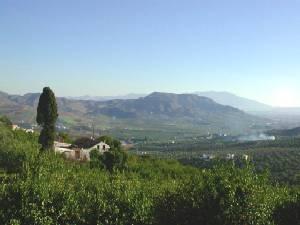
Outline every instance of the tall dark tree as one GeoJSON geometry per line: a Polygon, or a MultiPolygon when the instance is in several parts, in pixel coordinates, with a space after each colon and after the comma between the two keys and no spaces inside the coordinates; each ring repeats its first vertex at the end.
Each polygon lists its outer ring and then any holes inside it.
{"type": "Polygon", "coordinates": [[[55,124],[58,117],[57,109],[57,105],[55,96],[53,92],[49,87],[45,87],[42,94],[40,95],[39,102],[37,110],[37,116],[36,120],[39,125],[43,127],[42,128],[39,138],[39,142],[42,146],[42,150],[52,149],[53,147],[55,136],[55,124]]]}

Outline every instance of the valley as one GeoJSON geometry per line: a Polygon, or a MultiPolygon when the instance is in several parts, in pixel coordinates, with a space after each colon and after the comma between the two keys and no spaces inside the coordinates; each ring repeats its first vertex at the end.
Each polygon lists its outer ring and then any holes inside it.
{"type": "MultiPolygon", "coordinates": [[[[219,104],[209,98],[200,96],[193,94],[179,94],[161,93],[157,92],[144,97],[136,99],[97,101],[93,100],[73,100],[65,98],[57,98],[58,110],[60,115],[56,128],[67,131],[75,135],[91,135],[93,131],[97,133],[106,134],[111,134],[122,139],[139,139],[147,137],[161,141],[165,141],[172,138],[184,139],[186,137],[193,137],[210,133],[226,133],[232,135],[244,134],[259,132],[269,129],[277,128],[281,125],[272,122],[272,121],[263,117],[255,116],[233,107],[219,104]]],[[[35,126],[35,109],[37,105],[39,94],[27,94],[23,96],[10,95],[5,93],[0,93],[0,98],[1,102],[0,113],[9,116],[13,122],[21,126],[30,127],[35,126]]]]}
{"type": "MultiPolygon", "coordinates": [[[[156,92],[142,98],[136,95],[130,99],[112,99],[99,101],[99,98],[71,99],[57,97],[59,117],[56,127],[57,131],[70,135],[74,141],[77,137],[106,136],[112,136],[122,141],[125,147],[130,145],[129,154],[147,155],[165,159],[176,159],[185,164],[191,165],[202,168],[210,168],[220,160],[224,160],[228,154],[234,154],[234,160],[239,160],[244,154],[248,155],[258,171],[270,170],[274,181],[296,185],[300,184],[299,177],[300,171],[299,164],[300,132],[298,127],[297,110],[288,109],[288,113],[294,110],[294,114],[284,114],[281,108],[281,114],[277,114],[265,105],[227,93],[219,92],[199,92],[195,94],[176,94],[156,92]],[[259,112],[246,112],[230,106],[220,104],[209,98],[197,95],[203,93],[223,103],[234,102],[242,108],[261,108],[259,112]],[[208,155],[208,160],[202,157],[208,155]],[[266,107],[270,111],[263,111],[266,107]]],[[[10,95],[5,93],[0,93],[1,103],[0,113],[7,115],[16,124],[27,129],[33,129],[39,132],[39,128],[35,123],[35,109],[38,102],[39,94],[27,94],[23,96],[10,95]]]]}

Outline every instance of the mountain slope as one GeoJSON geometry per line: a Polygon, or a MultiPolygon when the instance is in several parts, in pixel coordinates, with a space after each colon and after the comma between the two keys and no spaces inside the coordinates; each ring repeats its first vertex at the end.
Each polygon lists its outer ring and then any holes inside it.
{"type": "Polygon", "coordinates": [[[113,96],[90,96],[88,95],[76,97],[67,97],[68,99],[77,100],[97,101],[106,101],[118,99],[124,99],[122,100],[133,99],[137,99],[141,97],[145,97],[147,95],[143,94],[136,94],[132,93],[132,94],[123,95],[113,96]]]}
{"type": "MultiPolygon", "coordinates": [[[[266,111],[272,110],[272,107],[268,105],[261,103],[257,101],[238,96],[234,94],[227,92],[206,91],[208,92],[199,92],[191,93],[201,96],[207,97],[212,99],[219,104],[232,106],[239,109],[247,112],[266,111]]],[[[129,95],[117,96],[90,96],[72,97],[68,97],[69,99],[78,100],[83,100],[104,101],[120,99],[124,100],[131,99],[136,99],[147,96],[144,94],[127,94],[129,95]]]]}
{"type": "Polygon", "coordinates": [[[201,97],[196,95],[190,94],[179,94],[163,93],[155,92],[147,96],[134,100],[116,100],[108,101],[104,103],[100,104],[102,107],[95,111],[90,112],[94,114],[100,113],[118,117],[127,117],[160,116],[171,117],[169,118],[184,117],[198,119],[199,116],[207,116],[210,114],[221,114],[236,113],[240,115],[244,115],[243,112],[235,108],[218,104],[212,100],[206,97],[201,97]]]}
{"type": "MultiPolygon", "coordinates": [[[[254,116],[249,115],[242,111],[236,108],[219,104],[209,98],[200,96],[193,94],[176,94],[155,92],[147,96],[136,99],[122,100],[97,101],[72,100],[64,98],[57,98],[59,114],[59,122],[66,124],[70,127],[76,129],[88,129],[88,124],[94,123],[97,127],[116,128],[120,129],[130,127],[134,129],[169,129],[172,124],[172,129],[200,130],[204,132],[231,132],[248,131],[253,125],[264,124],[264,120],[254,116]]],[[[0,114],[5,114],[17,122],[22,120],[29,123],[33,123],[35,119],[36,109],[38,102],[39,94],[34,93],[21,96],[0,94],[2,107],[0,109],[0,114]]]]}
{"type": "Polygon", "coordinates": [[[208,92],[196,92],[195,94],[199,95],[200,96],[205,96],[212,99],[218,103],[221,104],[225,105],[229,105],[240,109],[248,112],[259,111],[268,111],[272,109],[272,107],[254,100],[249,99],[241,97],[238,96],[228,92],[220,92],[210,91],[208,92]]]}

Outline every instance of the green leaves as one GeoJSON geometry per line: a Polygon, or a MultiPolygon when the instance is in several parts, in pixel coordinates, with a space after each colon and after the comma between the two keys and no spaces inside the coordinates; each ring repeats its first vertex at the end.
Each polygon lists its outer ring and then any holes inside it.
{"type": "Polygon", "coordinates": [[[40,97],[38,106],[37,111],[37,116],[36,120],[38,124],[42,126],[47,125],[54,125],[58,116],[57,109],[57,105],[54,93],[53,92],[49,87],[45,87],[43,90],[43,92],[40,97]]]}
{"type": "Polygon", "coordinates": [[[279,200],[274,193],[280,194],[278,188],[270,186],[266,178],[262,176],[258,176],[254,173],[252,168],[237,169],[231,166],[221,166],[207,171],[181,183],[178,188],[172,191],[167,190],[163,195],[158,198],[155,216],[157,224],[194,225],[198,224],[219,225],[261,224],[272,224],[272,213],[279,200]]]}
{"type": "Polygon", "coordinates": [[[120,150],[113,149],[105,158],[96,151],[92,151],[91,156],[99,166],[92,166],[87,163],[82,163],[66,161],[60,156],[52,152],[38,152],[37,136],[20,131],[12,131],[0,126],[0,168],[3,173],[0,177],[0,224],[34,224],[87,225],[91,224],[112,225],[237,225],[245,224],[262,225],[274,224],[283,225],[299,224],[299,188],[293,189],[275,186],[270,183],[266,174],[256,174],[253,168],[248,165],[242,168],[237,168],[232,165],[219,165],[211,169],[202,170],[182,165],[174,160],[162,160],[149,157],[140,157],[130,155],[126,161],[126,169],[115,169],[122,165],[123,156],[118,155],[120,150]],[[108,172],[104,167],[113,168],[108,172]],[[103,164],[99,164],[100,160],[104,160],[103,164]]]}
{"type": "Polygon", "coordinates": [[[104,154],[99,153],[99,151],[95,149],[91,151],[90,156],[91,160],[90,163],[90,167],[93,168],[103,168],[111,172],[115,170],[123,170],[127,168],[127,157],[128,159],[127,153],[122,150],[118,149],[110,149],[109,151],[102,153],[104,154]]]}
{"type": "Polygon", "coordinates": [[[57,109],[57,105],[54,93],[52,91],[49,87],[44,87],[43,92],[40,97],[38,106],[37,111],[37,116],[36,120],[39,125],[42,126],[42,130],[40,134],[39,141],[39,142],[42,146],[43,151],[44,150],[53,148],[53,145],[55,137],[55,124],[58,117],[57,109]]]}

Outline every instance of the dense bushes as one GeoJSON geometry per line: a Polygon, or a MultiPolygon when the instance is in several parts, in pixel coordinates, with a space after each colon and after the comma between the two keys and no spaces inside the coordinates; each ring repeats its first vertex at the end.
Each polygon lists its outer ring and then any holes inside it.
{"type": "Polygon", "coordinates": [[[81,225],[90,224],[113,225],[146,225],[155,224],[159,225],[228,224],[253,224],[257,225],[274,224],[296,225],[299,221],[299,193],[297,189],[292,191],[287,188],[272,186],[265,175],[256,175],[251,167],[240,169],[229,166],[220,166],[207,170],[203,170],[181,165],[175,160],[162,160],[146,157],[129,156],[126,167],[121,170],[107,170],[95,167],[91,168],[89,164],[76,163],[65,161],[60,156],[50,152],[38,153],[37,137],[23,132],[13,132],[1,127],[0,132],[0,140],[1,168],[11,172],[2,174],[0,178],[0,224],[35,224],[39,225],[58,224],[62,225],[73,224],[81,225]]]}
{"type": "Polygon", "coordinates": [[[91,168],[102,168],[112,172],[115,170],[123,170],[127,168],[127,157],[128,157],[126,152],[120,149],[110,149],[109,151],[105,152],[102,154],[97,151],[96,149],[91,151],[90,157],[91,159],[90,164],[91,168]]]}
{"type": "MultiPolygon", "coordinates": [[[[105,172],[97,170],[90,170],[87,166],[69,163],[68,165],[59,157],[49,153],[43,153],[39,159],[40,163],[35,165],[38,173],[32,172],[28,172],[26,177],[19,178],[9,185],[15,188],[2,189],[1,198],[5,204],[1,204],[2,214],[0,224],[9,224],[11,219],[17,220],[24,224],[108,224],[112,225],[123,224],[149,224],[151,220],[151,202],[152,196],[155,190],[151,190],[151,185],[147,186],[138,179],[134,178],[128,180],[124,174],[115,173],[114,175],[109,175],[105,172]],[[14,207],[14,211],[12,212],[10,207],[14,207]]],[[[9,183],[3,181],[2,185],[6,187],[9,183]]]]}
{"type": "Polygon", "coordinates": [[[36,142],[37,137],[33,134],[28,134],[23,131],[19,130],[14,132],[4,128],[0,126],[0,168],[4,170],[8,173],[18,173],[23,171],[25,164],[23,163],[28,163],[25,165],[29,165],[29,162],[33,160],[37,155],[39,146],[36,142]]]}
{"type": "Polygon", "coordinates": [[[105,151],[104,153],[100,153],[97,149],[92,150],[90,154],[90,158],[91,158],[90,164],[91,168],[102,168],[112,172],[115,170],[123,170],[127,168],[127,160],[128,156],[126,152],[121,148],[121,142],[113,138],[107,136],[103,136],[95,140],[97,143],[100,141],[107,143],[110,147],[109,151],[105,151]]]}
{"type": "Polygon", "coordinates": [[[156,210],[157,224],[162,224],[195,225],[199,224],[218,225],[226,224],[230,225],[251,224],[272,224],[272,211],[280,199],[279,189],[269,186],[266,177],[254,174],[252,168],[238,169],[227,166],[225,167],[219,167],[205,172],[183,183],[174,191],[167,190],[159,199],[156,210]]]}
{"type": "Polygon", "coordinates": [[[286,198],[284,198],[282,203],[278,205],[274,212],[273,216],[275,221],[275,224],[279,225],[283,225],[292,224],[299,225],[300,223],[300,191],[297,192],[299,193],[292,193],[286,198]]]}

